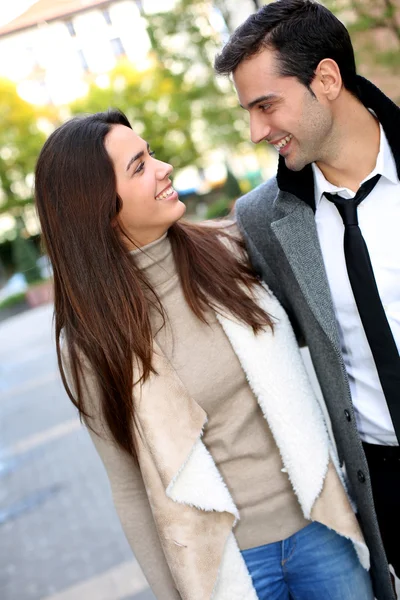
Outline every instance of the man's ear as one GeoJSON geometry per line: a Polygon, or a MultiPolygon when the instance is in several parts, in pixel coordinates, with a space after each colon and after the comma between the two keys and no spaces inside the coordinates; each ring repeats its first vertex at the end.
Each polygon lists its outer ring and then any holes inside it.
{"type": "Polygon", "coordinates": [[[328,100],[335,100],[339,95],[343,86],[342,78],[338,64],[332,59],[327,58],[322,60],[318,65],[315,72],[315,76],[311,86],[317,97],[323,96],[328,100]]]}

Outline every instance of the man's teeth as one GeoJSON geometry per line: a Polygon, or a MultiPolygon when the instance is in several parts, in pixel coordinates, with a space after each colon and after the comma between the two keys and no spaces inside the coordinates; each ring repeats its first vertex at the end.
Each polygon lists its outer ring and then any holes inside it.
{"type": "Polygon", "coordinates": [[[160,193],[157,197],[156,195],[156,199],[165,199],[170,196],[174,192],[174,188],[171,186],[161,194],[160,193]]]}
{"type": "Polygon", "coordinates": [[[293,136],[290,134],[281,140],[279,143],[275,144],[274,145],[275,149],[279,151],[281,149],[289,143],[293,136]]]}

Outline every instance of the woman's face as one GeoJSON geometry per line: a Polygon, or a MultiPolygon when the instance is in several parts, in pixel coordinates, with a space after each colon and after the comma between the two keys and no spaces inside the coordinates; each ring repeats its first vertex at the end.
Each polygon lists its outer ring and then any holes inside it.
{"type": "Polygon", "coordinates": [[[112,161],[116,177],[117,192],[122,202],[122,207],[118,215],[118,219],[124,230],[138,246],[143,246],[159,238],[168,230],[170,226],[182,217],[186,209],[185,205],[179,200],[177,192],[173,188],[169,178],[172,172],[172,166],[153,157],[148,145],[145,141],[135,134],[133,130],[123,125],[113,125],[105,139],[105,147],[112,161]]]}

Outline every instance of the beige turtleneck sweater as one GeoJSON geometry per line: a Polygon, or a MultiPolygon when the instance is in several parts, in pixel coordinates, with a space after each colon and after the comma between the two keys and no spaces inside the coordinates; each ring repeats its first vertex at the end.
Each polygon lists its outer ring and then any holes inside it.
{"type": "Polygon", "coordinates": [[[203,440],[222,476],[239,511],[240,519],[235,529],[235,535],[241,550],[285,539],[307,524],[282,464],[277,446],[256,399],[249,386],[239,361],[213,311],[207,313],[208,326],[204,324],[194,315],[185,301],[173,257],[169,239],[167,234],[159,240],[133,253],[134,259],[156,291],[163,306],[167,317],[165,326],[160,329],[162,322],[160,315],[155,311],[151,318],[156,340],[192,397],[207,412],[208,420],[204,432],[203,440]]]}

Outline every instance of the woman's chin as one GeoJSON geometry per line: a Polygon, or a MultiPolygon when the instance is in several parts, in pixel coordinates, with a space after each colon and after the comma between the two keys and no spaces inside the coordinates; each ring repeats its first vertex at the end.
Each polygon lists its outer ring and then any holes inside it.
{"type": "Polygon", "coordinates": [[[186,211],[186,206],[182,201],[178,200],[177,205],[177,215],[178,215],[175,222],[180,220],[184,215],[186,211]]]}

